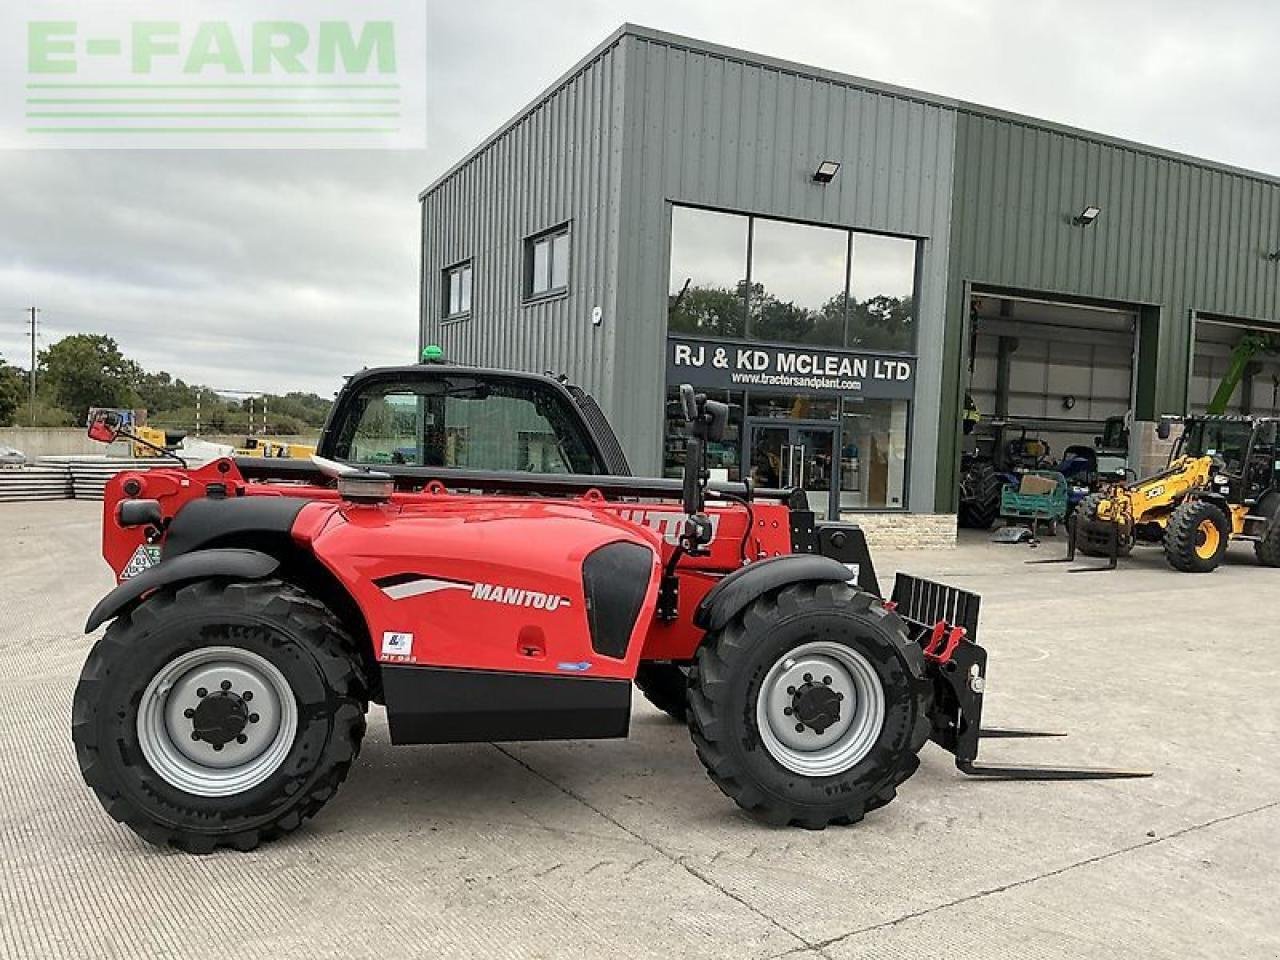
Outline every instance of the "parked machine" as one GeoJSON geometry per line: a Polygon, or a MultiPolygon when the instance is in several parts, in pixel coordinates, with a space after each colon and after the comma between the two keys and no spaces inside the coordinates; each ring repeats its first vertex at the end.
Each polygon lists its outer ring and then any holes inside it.
{"type": "MultiPolygon", "coordinates": [[[[202,853],[223,845],[245,850],[297,827],[331,798],[359,751],[369,701],[385,704],[393,744],[626,736],[633,682],[646,664],[680,685],[694,747],[714,783],[735,802],[774,823],[816,828],[853,822],[893,799],[929,739],[952,753],[961,772],[988,777],[1048,779],[1145,776],[1135,771],[988,765],[976,761],[980,737],[1028,733],[981,729],[987,654],[977,642],[979,597],[964,590],[899,574],[890,599],[883,597],[862,532],[852,524],[816,522],[803,493],[711,481],[703,452],[724,430],[728,409],[684,387],[680,394],[689,435],[682,480],[631,478],[609,426],[587,395],[550,377],[424,365],[366,372],[351,379],[330,416],[315,460],[224,458],[200,468],[124,472],[109,483],[104,503],[103,554],[121,582],[89,615],[88,631],[110,624],[88,657],[73,701],[73,737],[82,774],[111,815],[151,841],[202,853]],[[365,462],[390,450],[402,461],[371,469],[365,462]],[[506,468],[535,456],[546,472],[506,468]]],[[[92,425],[91,436],[108,442],[121,434],[106,415],[92,425]]]]}
{"type": "MultiPolygon", "coordinates": [[[[1109,557],[1111,568],[1138,543],[1162,543],[1167,561],[1174,569],[1187,572],[1210,572],[1218,567],[1231,540],[1252,542],[1259,562],[1280,567],[1280,450],[1277,446],[1277,418],[1217,415],[1186,418],[1184,432],[1172,451],[1168,467],[1153,477],[1114,485],[1085,499],[1077,511],[1071,547],[1088,556],[1109,557]]],[[[1161,437],[1169,437],[1170,420],[1160,423],[1161,437]]]]}

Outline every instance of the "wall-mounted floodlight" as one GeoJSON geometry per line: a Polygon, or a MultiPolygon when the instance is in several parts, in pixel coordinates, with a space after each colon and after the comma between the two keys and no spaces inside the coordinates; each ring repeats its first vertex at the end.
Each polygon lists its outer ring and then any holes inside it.
{"type": "Polygon", "coordinates": [[[817,183],[824,184],[830,183],[835,177],[839,171],[841,166],[840,162],[836,161],[824,160],[819,165],[817,169],[812,176],[812,180],[817,183]]]}
{"type": "Polygon", "coordinates": [[[1073,219],[1073,223],[1078,226],[1087,226],[1093,223],[1101,213],[1101,208],[1095,205],[1088,205],[1073,219]]]}

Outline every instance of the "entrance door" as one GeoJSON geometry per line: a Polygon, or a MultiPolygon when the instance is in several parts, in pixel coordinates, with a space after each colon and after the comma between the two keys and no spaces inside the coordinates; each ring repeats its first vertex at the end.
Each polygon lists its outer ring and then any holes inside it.
{"type": "Polygon", "coordinates": [[[750,476],[758,486],[805,490],[811,510],[822,519],[837,515],[838,463],[834,456],[836,449],[836,426],[799,425],[749,422],[749,440],[744,474],[750,476]]]}

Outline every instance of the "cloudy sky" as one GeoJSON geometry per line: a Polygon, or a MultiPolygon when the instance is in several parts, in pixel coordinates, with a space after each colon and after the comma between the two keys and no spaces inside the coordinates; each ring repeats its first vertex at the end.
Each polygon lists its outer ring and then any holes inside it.
{"type": "Polygon", "coordinates": [[[1280,125],[1270,71],[1280,36],[1280,10],[1265,2],[1042,2],[987,0],[649,0],[645,2],[489,0],[431,0],[428,4],[428,149],[420,152],[304,151],[0,151],[0,355],[26,365],[25,307],[40,306],[44,345],[72,332],[106,332],[143,365],[222,389],[331,392],[354,367],[411,360],[417,344],[417,192],[625,20],[1050,119],[1280,175],[1280,125]]]}

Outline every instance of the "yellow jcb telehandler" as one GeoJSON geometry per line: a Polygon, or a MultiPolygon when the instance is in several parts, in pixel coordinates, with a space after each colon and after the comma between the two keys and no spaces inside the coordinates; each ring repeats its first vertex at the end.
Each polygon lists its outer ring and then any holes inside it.
{"type": "MultiPolygon", "coordinates": [[[[1162,543],[1167,561],[1174,569],[1186,572],[1210,572],[1220,564],[1231,540],[1253,542],[1258,561],[1268,566],[1280,566],[1280,451],[1276,439],[1280,419],[1229,415],[1206,415],[1186,418],[1184,432],[1171,453],[1168,467],[1152,477],[1114,485],[1081,501],[1070,525],[1069,560],[1077,549],[1082,555],[1109,558],[1110,566],[1090,569],[1114,569],[1119,556],[1127,556],[1137,543],[1162,543]]],[[[1159,427],[1161,438],[1168,438],[1170,421],[1164,419],[1159,427]]]]}

